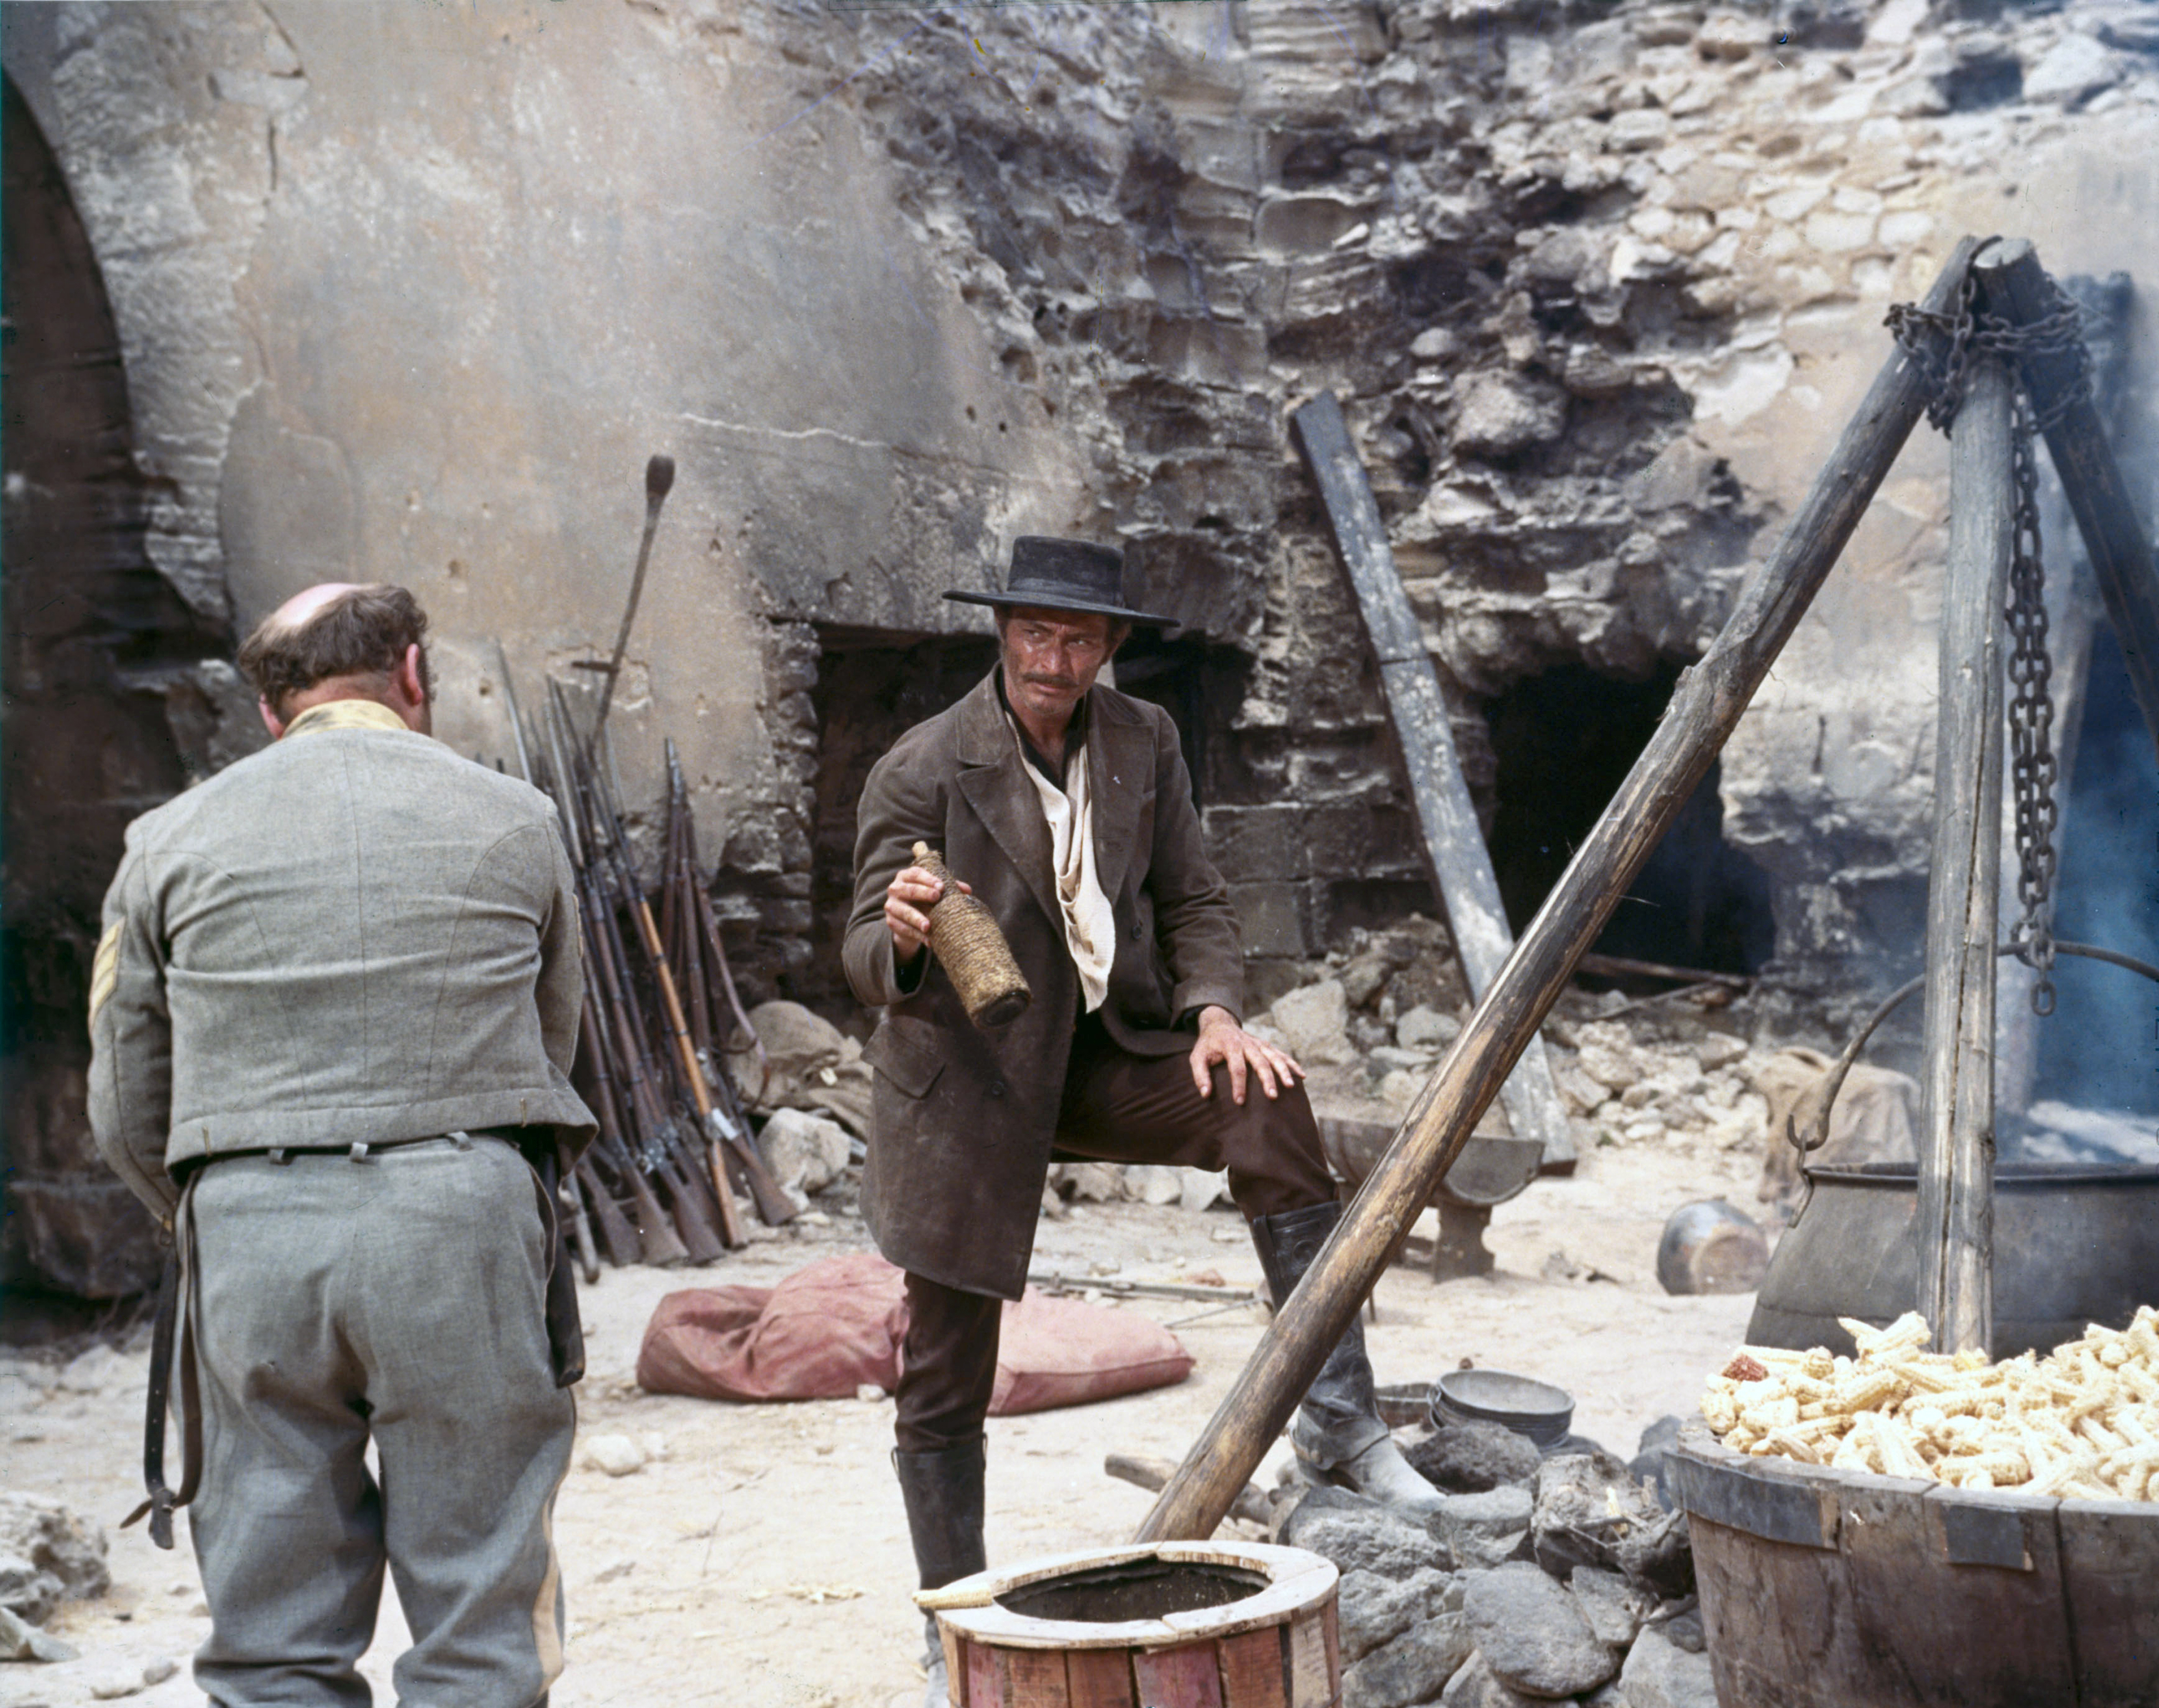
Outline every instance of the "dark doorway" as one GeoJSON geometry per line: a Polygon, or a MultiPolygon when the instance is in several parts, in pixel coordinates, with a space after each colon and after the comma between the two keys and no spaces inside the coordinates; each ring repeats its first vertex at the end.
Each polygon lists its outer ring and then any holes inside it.
{"type": "MultiPolygon", "coordinates": [[[[1565,665],[1517,682],[1486,705],[1496,763],[1495,805],[1489,846],[1502,897],[1513,928],[1524,929],[1653,735],[1678,678],[1680,665],[1665,662],[1644,681],[1616,681],[1578,665],[1565,665]]],[[[1719,769],[1713,765],[1634,881],[1595,945],[1601,954],[1715,971],[1752,973],[1774,952],[1774,924],[1767,874],[1722,838],[1719,769]]]]}
{"type": "MultiPolygon", "coordinates": [[[[2121,650],[2110,624],[2101,621],[2094,634],[2083,718],[2064,820],[2055,914],[2056,934],[2159,964],[2159,758],[2133,695],[2121,650]]],[[[2133,974],[2089,961],[2063,958],[2056,963],[2057,1010],[2039,1023],[2038,1095],[2084,1107],[2159,1113],[2159,1047],[2155,1047],[2155,988],[2133,974]]],[[[2014,883],[2013,869],[2005,869],[2004,883],[2014,883]]]]}
{"type": "Polygon", "coordinates": [[[841,947],[851,906],[857,808],[870,770],[904,732],[955,702],[985,677],[996,657],[995,638],[986,634],[935,636],[819,624],[821,655],[812,699],[821,737],[813,835],[811,957],[801,973],[782,976],[783,993],[840,1022],[861,1013],[841,970],[841,947]]]}
{"type": "Polygon", "coordinates": [[[4,778],[5,884],[0,924],[0,1158],[8,1196],[0,1234],[0,1276],[17,1317],[23,1282],[95,1298],[127,1295],[154,1280],[159,1260],[149,1219],[96,1155],[84,1113],[89,1050],[84,1015],[102,895],[117,864],[128,820],[179,791],[186,779],[160,693],[140,690],[163,670],[230,652],[228,636],[196,617],[147,560],[145,484],[133,462],[132,427],[121,351],[99,268],[58,166],[14,84],[0,85],[0,158],[4,158],[4,278],[0,278],[0,382],[6,397],[4,541],[0,543],[0,627],[4,627],[4,715],[0,715],[0,778],[4,778]]]}

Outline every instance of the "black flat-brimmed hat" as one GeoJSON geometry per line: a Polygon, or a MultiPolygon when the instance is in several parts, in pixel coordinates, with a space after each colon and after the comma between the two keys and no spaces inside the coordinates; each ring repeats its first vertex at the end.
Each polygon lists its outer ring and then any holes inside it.
{"type": "Polygon", "coordinates": [[[1106,615],[1122,622],[1171,629],[1179,626],[1176,619],[1134,609],[1124,602],[1121,586],[1123,556],[1120,551],[1088,542],[1040,536],[1021,536],[1015,541],[1007,587],[1002,593],[947,590],[946,599],[1005,608],[1021,607],[1106,615]]]}

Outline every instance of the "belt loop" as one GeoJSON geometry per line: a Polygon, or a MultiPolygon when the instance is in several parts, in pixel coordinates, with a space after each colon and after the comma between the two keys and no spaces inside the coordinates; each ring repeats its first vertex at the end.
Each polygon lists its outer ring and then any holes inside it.
{"type": "Polygon", "coordinates": [[[369,1145],[364,1141],[355,1141],[349,1150],[349,1160],[355,1163],[364,1163],[369,1162],[369,1145]]]}
{"type": "Polygon", "coordinates": [[[274,1165],[282,1167],[289,1165],[291,1159],[287,1148],[282,1146],[272,1146],[266,1152],[269,1161],[274,1165]]]}
{"type": "Polygon", "coordinates": [[[456,1149],[461,1152],[471,1151],[474,1142],[469,1134],[463,1130],[451,1131],[447,1136],[456,1149]]]}

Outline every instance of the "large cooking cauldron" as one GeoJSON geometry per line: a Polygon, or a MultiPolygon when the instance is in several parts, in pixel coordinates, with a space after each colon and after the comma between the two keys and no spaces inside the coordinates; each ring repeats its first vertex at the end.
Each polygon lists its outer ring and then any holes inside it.
{"type": "MultiPolygon", "coordinates": [[[[2159,1302],[2159,1167],[2008,1163],[1996,1167],[1992,1356],[1998,1359],[2078,1338],[2091,1322],[2125,1329],[2140,1305],[2159,1302]]],[[[1775,1248],[1747,1331],[1748,1343],[1802,1349],[1819,1345],[1849,1356],[1856,1348],[1835,1319],[1849,1316],[1882,1327],[1917,1304],[1916,1169],[1908,1163],[1806,1170],[1812,1190],[1799,1217],[1775,1248]]]]}

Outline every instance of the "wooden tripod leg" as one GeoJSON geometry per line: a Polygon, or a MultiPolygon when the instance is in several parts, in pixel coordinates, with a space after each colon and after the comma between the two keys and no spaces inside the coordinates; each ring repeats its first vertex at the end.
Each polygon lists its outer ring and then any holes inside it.
{"type": "MultiPolygon", "coordinates": [[[[1359,1308],[1401,1228],[1421,1212],[1630,882],[1711,763],[1846,545],[1934,389],[1927,365],[1899,349],[1877,378],[1774,552],[1752,580],[1707,655],[1682,676],[1657,732],[1406,1118],[1401,1129],[1139,1529],[1140,1541],[1209,1537],[1359,1308]]],[[[1937,313],[1954,305],[1977,244],[1961,241],[1924,301],[1937,313]]]]}
{"type": "Polygon", "coordinates": [[[1988,1350],[1991,1324],[1991,1210],[1996,921],[2001,847],[2003,622],[2014,525],[2011,431],[2014,384],[2006,366],[1991,358],[1973,363],[1951,436],[1951,531],[1939,643],[1939,688],[1926,954],[1923,1085],[1924,1129],[1918,1154],[1918,1308],[1933,1327],[1937,1351],[1988,1350]]]}

